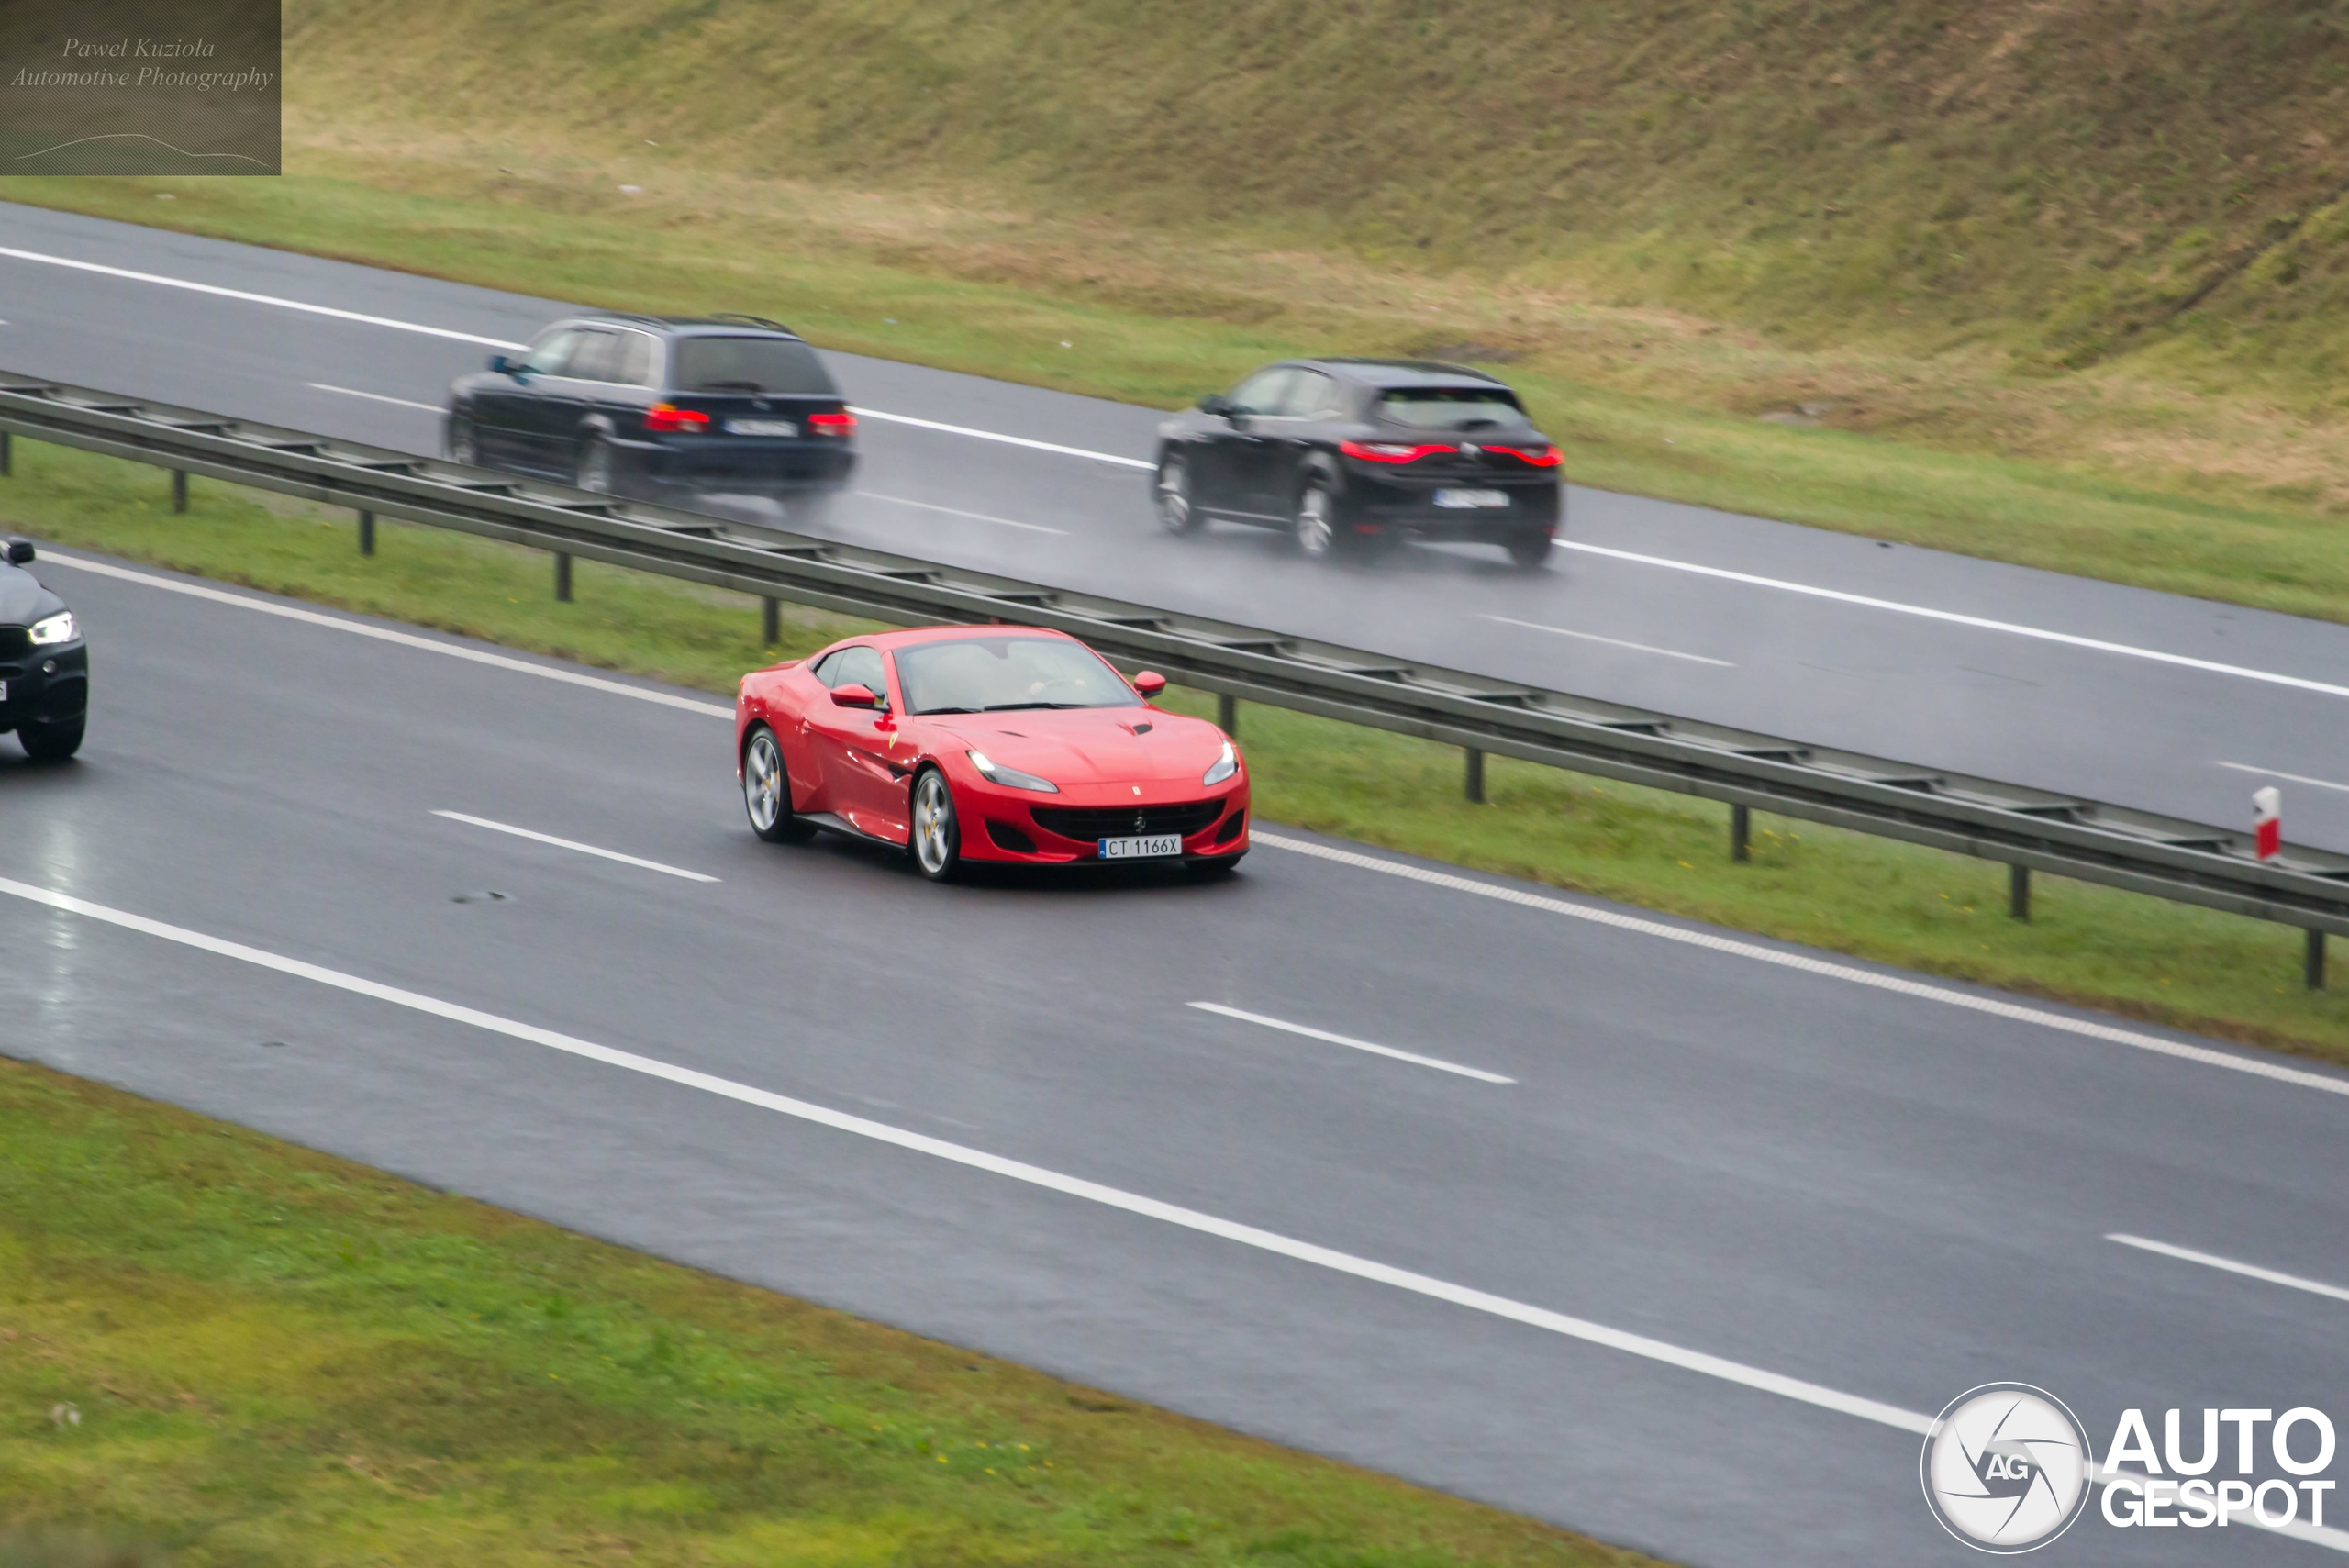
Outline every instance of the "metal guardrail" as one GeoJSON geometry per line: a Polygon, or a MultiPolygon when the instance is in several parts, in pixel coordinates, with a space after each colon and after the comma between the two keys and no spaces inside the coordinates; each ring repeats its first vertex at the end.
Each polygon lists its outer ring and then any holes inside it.
{"type": "Polygon", "coordinates": [[[2321,984],[2321,932],[2349,934],[2349,856],[2295,846],[2263,862],[2249,834],[2072,796],[1656,713],[1341,646],[948,566],[684,510],[598,496],[550,484],[53,383],[0,382],[0,431],[382,516],[606,562],[897,624],[1018,622],[1076,634],[1128,670],[1152,666],[1178,684],[1465,748],[1475,779],[1485,752],[1730,803],[1739,846],[1753,809],[2008,863],[2021,914],[2034,870],[2299,927],[2310,932],[2310,984],[2321,984]]]}

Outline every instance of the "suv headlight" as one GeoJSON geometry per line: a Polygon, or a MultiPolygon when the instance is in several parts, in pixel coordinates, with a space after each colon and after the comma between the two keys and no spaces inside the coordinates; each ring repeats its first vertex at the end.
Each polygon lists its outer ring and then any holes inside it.
{"type": "Polygon", "coordinates": [[[1238,760],[1235,749],[1230,740],[1223,741],[1219,757],[1207,771],[1203,776],[1203,784],[1208,785],[1219,784],[1232,777],[1238,769],[1238,760]]]}
{"type": "Polygon", "coordinates": [[[1030,773],[996,763],[981,751],[972,749],[965,753],[974,766],[990,782],[1003,786],[1044,793],[1059,793],[1057,785],[1049,781],[1030,773]]]}
{"type": "Polygon", "coordinates": [[[36,646],[59,644],[72,640],[78,633],[76,619],[69,610],[48,617],[33,624],[29,632],[30,641],[36,646]]]}

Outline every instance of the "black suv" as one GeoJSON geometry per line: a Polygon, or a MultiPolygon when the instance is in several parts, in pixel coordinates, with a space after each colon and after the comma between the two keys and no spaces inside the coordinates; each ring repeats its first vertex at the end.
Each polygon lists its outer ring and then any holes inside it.
{"type": "Polygon", "coordinates": [[[1558,448],[1534,429],[1514,392],[1495,378],[1465,366],[1421,361],[1333,358],[1285,361],[1250,374],[1228,395],[1213,395],[1161,426],[1155,491],[1160,519],[1174,533],[1193,532],[1209,517],[1292,531],[1302,552],[1313,558],[1403,538],[1502,544],[1520,567],[1544,563],[1564,513],[1558,448]]]}
{"type": "Polygon", "coordinates": [[[8,539],[0,561],[0,733],[14,728],[26,751],[38,762],[61,762],[72,756],[83,740],[89,684],[87,648],[74,617],[61,599],[24,569],[35,560],[34,544],[21,538],[8,539]]]}
{"type": "Polygon", "coordinates": [[[596,315],[561,320],[545,328],[521,357],[492,356],[487,369],[452,384],[445,423],[446,451],[452,461],[556,478],[589,491],[684,503],[702,491],[804,495],[840,489],[853,470],[855,419],[813,348],[778,323],[750,317],[688,318],[596,315]]]}

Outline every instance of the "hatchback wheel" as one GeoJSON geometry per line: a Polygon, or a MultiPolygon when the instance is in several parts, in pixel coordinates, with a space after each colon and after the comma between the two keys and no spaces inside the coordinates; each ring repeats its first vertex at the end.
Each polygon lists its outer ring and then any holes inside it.
{"type": "Polygon", "coordinates": [[[917,864],[924,876],[937,883],[952,879],[960,864],[959,826],[951,787],[941,771],[933,767],[923,770],[914,786],[910,840],[917,864]]]}
{"type": "Polygon", "coordinates": [[[756,835],[767,842],[804,842],[816,830],[792,812],[788,777],[773,732],[762,726],[755,728],[745,746],[742,762],[742,783],[747,815],[756,835]]]}
{"type": "Polygon", "coordinates": [[[1186,462],[1179,458],[1170,457],[1162,463],[1158,472],[1155,491],[1157,512],[1163,527],[1169,532],[1179,535],[1193,533],[1200,528],[1202,520],[1194,507],[1186,462]]]}
{"type": "Polygon", "coordinates": [[[612,447],[600,437],[591,436],[581,452],[577,465],[576,488],[595,494],[610,495],[614,490],[614,459],[612,447]]]}
{"type": "Polygon", "coordinates": [[[1332,498],[1325,481],[1314,480],[1308,483],[1298,500],[1293,528],[1294,535],[1300,552],[1309,559],[1325,559],[1333,552],[1338,541],[1332,498]]]}

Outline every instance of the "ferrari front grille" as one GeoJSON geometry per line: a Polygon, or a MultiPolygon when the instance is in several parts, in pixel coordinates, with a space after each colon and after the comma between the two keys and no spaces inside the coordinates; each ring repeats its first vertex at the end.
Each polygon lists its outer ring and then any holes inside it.
{"type": "Polygon", "coordinates": [[[1031,816],[1041,828],[1063,837],[1085,842],[1105,838],[1175,833],[1187,838],[1214,823],[1223,809],[1223,802],[1212,800],[1179,804],[1128,807],[1086,808],[1031,806],[1031,816]]]}

